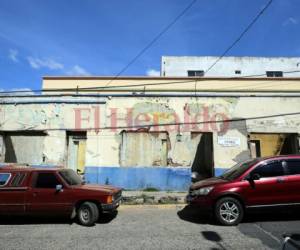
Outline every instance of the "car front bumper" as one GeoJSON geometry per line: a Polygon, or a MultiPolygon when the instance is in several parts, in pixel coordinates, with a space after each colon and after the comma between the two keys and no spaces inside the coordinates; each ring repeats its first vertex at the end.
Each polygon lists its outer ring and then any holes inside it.
{"type": "Polygon", "coordinates": [[[208,196],[191,196],[190,194],[186,196],[186,201],[188,205],[194,206],[202,210],[209,211],[213,209],[213,200],[208,196]]]}
{"type": "Polygon", "coordinates": [[[119,197],[111,203],[107,204],[101,204],[102,210],[104,212],[110,212],[116,210],[119,206],[121,202],[122,198],[121,196],[119,197]]]}

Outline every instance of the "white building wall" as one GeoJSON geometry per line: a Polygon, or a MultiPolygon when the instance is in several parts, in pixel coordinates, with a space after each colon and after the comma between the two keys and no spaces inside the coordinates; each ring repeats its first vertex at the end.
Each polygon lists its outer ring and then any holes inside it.
{"type": "MultiPolygon", "coordinates": [[[[283,77],[300,77],[300,59],[299,57],[223,57],[204,77],[239,77],[264,74],[268,71],[281,71],[285,72],[290,71],[299,71],[299,72],[289,73],[283,74],[283,77]],[[236,69],[237,70],[241,71],[241,74],[235,74],[236,69]]],[[[203,70],[204,72],[219,58],[210,56],[205,57],[181,56],[183,57],[169,56],[163,56],[161,64],[161,76],[166,76],[170,77],[173,76],[180,77],[188,76],[187,71],[190,70],[203,70]]]]}

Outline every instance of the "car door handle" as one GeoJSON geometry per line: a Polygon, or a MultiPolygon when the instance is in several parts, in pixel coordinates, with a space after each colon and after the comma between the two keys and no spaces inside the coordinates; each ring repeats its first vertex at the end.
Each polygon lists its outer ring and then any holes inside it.
{"type": "Polygon", "coordinates": [[[281,183],[284,182],[284,178],[277,178],[277,183],[281,183]]]}

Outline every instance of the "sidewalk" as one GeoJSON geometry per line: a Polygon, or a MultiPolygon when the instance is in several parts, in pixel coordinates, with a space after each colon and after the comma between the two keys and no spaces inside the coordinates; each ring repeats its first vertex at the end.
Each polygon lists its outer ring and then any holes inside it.
{"type": "Polygon", "coordinates": [[[153,192],[147,191],[123,191],[123,197],[122,204],[132,205],[143,204],[185,204],[185,198],[187,194],[187,192],[170,192],[164,191],[156,192],[158,191],[153,192]]]}

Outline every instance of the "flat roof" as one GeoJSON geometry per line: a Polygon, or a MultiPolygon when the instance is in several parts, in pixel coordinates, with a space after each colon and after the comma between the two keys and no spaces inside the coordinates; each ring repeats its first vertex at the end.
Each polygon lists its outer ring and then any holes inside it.
{"type": "Polygon", "coordinates": [[[151,76],[121,76],[117,77],[111,76],[43,76],[42,79],[45,80],[235,80],[239,81],[244,80],[268,80],[272,81],[291,80],[299,81],[300,77],[182,77],[160,76],[155,77],[151,76]]]}

